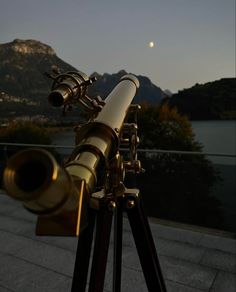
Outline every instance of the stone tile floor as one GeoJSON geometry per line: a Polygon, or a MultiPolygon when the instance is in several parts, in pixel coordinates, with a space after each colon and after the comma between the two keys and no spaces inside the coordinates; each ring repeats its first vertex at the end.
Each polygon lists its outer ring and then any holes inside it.
{"type": "MultiPolygon", "coordinates": [[[[7,292],[11,291],[18,292],[70,291],[74,266],[75,255],[77,244],[77,238],[59,237],[39,237],[34,235],[36,217],[23,209],[19,203],[10,199],[1,189],[0,194],[0,292],[7,292]]],[[[217,292],[236,292],[236,240],[230,235],[213,231],[150,219],[150,224],[167,287],[168,292],[198,292],[202,291],[217,292]]],[[[128,222],[124,217],[123,241],[122,292],[141,292],[148,291],[145,282],[128,222]]],[[[104,291],[112,291],[111,285],[112,279],[112,249],[113,243],[111,238],[108,264],[104,291]]]]}

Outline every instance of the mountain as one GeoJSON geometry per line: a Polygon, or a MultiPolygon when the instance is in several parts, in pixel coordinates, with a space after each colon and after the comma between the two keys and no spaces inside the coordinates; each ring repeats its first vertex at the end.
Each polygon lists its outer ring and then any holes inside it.
{"type": "Polygon", "coordinates": [[[165,89],[164,92],[165,97],[170,97],[174,94],[168,89],[165,89]]]}
{"type": "MultiPolygon", "coordinates": [[[[8,106],[12,106],[16,115],[21,107],[21,113],[30,110],[15,104],[14,103],[15,97],[24,99],[26,105],[29,104],[28,100],[33,100],[41,104],[37,106],[41,113],[43,104],[43,111],[48,112],[47,108],[51,107],[47,103],[47,97],[50,90],[52,81],[45,76],[43,72],[51,72],[52,68],[57,68],[62,72],[77,71],[77,69],[63,61],[57,56],[55,51],[48,45],[35,40],[24,40],[16,39],[12,42],[3,44],[0,44],[0,93],[1,91],[0,101],[5,101],[7,96],[8,106]]],[[[89,89],[90,96],[99,95],[104,98],[110,92],[120,79],[126,72],[122,70],[115,74],[110,74],[106,73],[102,75],[94,73],[98,79],[89,89]]],[[[162,98],[163,94],[162,90],[156,86],[146,77],[142,76],[138,76],[140,83],[140,87],[134,102],[140,102],[144,101],[151,104],[159,104],[162,98]]],[[[4,114],[6,114],[7,108],[5,103],[4,106],[4,114]]]]}
{"type": "Polygon", "coordinates": [[[176,106],[181,113],[186,115],[192,120],[207,120],[230,119],[236,119],[236,78],[224,78],[219,80],[214,81],[203,84],[197,84],[190,88],[178,92],[168,99],[170,106],[176,106]]]}
{"type": "MultiPolygon", "coordinates": [[[[32,115],[43,114],[49,117],[57,115],[58,111],[52,108],[47,101],[47,97],[51,87],[51,81],[43,74],[57,68],[62,72],[73,71],[77,71],[76,68],[68,64],[59,58],[51,47],[36,40],[25,40],[15,39],[14,41],[0,45],[0,118],[18,115],[32,115]]],[[[213,119],[236,119],[236,78],[226,78],[204,84],[197,84],[190,88],[179,91],[177,94],[173,94],[168,90],[163,91],[151,82],[150,79],[144,76],[138,76],[140,83],[140,87],[135,97],[134,102],[139,103],[144,102],[153,105],[158,105],[161,101],[169,102],[170,106],[176,106],[181,113],[188,115],[190,119],[194,120],[213,119]]],[[[91,75],[97,77],[97,81],[89,89],[89,96],[94,96],[99,95],[104,99],[118,82],[121,77],[128,73],[122,70],[113,74],[100,74],[95,72],[91,75]]]]}
{"type": "Polygon", "coordinates": [[[75,68],[66,63],[56,56],[55,51],[49,46],[34,40],[25,40],[16,39],[12,42],[0,45],[0,90],[12,96],[18,96],[24,98],[45,98],[50,90],[51,82],[44,74],[45,71],[50,72],[52,67],[56,67],[61,68],[65,71],[77,70],[75,68]]]}
{"type": "MultiPolygon", "coordinates": [[[[138,75],[137,76],[140,82],[140,86],[138,90],[134,99],[135,104],[136,103],[140,103],[145,102],[154,105],[158,105],[161,101],[163,97],[163,91],[158,87],[152,83],[150,79],[144,76],[138,75]]],[[[94,72],[91,76],[97,77],[97,81],[95,83],[90,89],[89,93],[92,95],[99,95],[103,98],[106,97],[117,84],[122,76],[127,74],[129,73],[123,70],[122,70],[117,73],[113,74],[104,73],[106,74],[101,75],[96,72],[94,72]]]]}

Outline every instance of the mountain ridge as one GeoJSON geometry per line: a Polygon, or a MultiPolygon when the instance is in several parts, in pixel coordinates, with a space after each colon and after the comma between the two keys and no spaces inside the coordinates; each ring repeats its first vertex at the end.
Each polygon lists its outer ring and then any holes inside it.
{"type": "MultiPolygon", "coordinates": [[[[0,89],[1,91],[13,96],[19,96],[23,98],[45,99],[50,91],[51,81],[44,76],[44,72],[50,72],[52,68],[57,68],[62,72],[73,71],[77,71],[77,69],[64,61],[57,56],[55,51],[50,46],[35,40],[24,40],[16,39],[12,42],[4,44],[0,44],[0,58],[2,61],[0,64],[0,89]]],[[[145,101],[151,104],[159,104],[163,96],[162,90],[151,82],[146,76],[137,76],[140,80],[140,88],[135,98],[135,102],[145,101]]],[[[90,87],[89,92],[92,96],[98,94],[104,98],[110,92],[120,79],[126,72],[123,70],[112,74],[105,73],[102,75],[96,72],[98,80],[94,85],[90,87]]]]}
{"type": "Polygon", "coordinates": [[[173,94],[171,98],[167,99],[170,106],[178,108],[179,112],[188,116],[192,120],[213,120],[232,119],[236,119],[236,78],[222,78],[218,80],[213,81],[202,84],[196,84],[190,88],[181,90],[177,94],[173,94]]]}
{"type": "Polygon", "coordinates": [[[56,52],[48,45],[36,40],[31,39],[23,40],[19,39],[15,39],[11,42],[0,44],[1,47],[6,50],[10,50],[14,51],[18,53],[29,54],[34,54],[36,53],[41,54],[45,54],[56,55],[56,52]]]}
{"type": "MultiPolygon", "coordinates": [[[[52,82],[44,73],[56,69],[62,72],[75,71],[78,70],[58,57],[55,50],[50,46],[39,41],[31,39],[26,40],[16,39],[11,42],[0,44],[0,111],[1,117],[7,117],[11,112],[11,116],[18,115],[33,115],[42,114],[49,117],[56,115],[56,110],[51,108],[47,101],[47,97],[50,91],[52,82]]],[[[235,78],[224,78],[203,84],[196,84],[190,88],[184,89],[173,95],[170,91],[164,90],[152,83],[148,77],[140,75],[136,75],[140,82],[140,87],[138,90],[133,102],[138,103],[146,103],[155,106],[167,101],[171,107],[177,107],[180,112],[186,115],[192,120],[229,119],[236,119],[236,85],[235,78]]],[[[98,80],[93,85],[89,87],[88,96],[94,96],[99,95],[104,99],[116,85],[121,77],[128,73],[124,70],[121,70],[116,73],[111,74],[107,73],[101,74],[95,71],[91,76],[96,76],[98,80]]]]}

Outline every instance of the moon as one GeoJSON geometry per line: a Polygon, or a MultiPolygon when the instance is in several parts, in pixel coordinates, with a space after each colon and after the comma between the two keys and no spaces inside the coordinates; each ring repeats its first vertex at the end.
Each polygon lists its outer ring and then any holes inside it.
{"type": "Polygon", "coordinates": [[[148,48],[153,48],[154,46],[154,42],[152,41],[150,41],[148,45],[150,47],[148,48]]]}

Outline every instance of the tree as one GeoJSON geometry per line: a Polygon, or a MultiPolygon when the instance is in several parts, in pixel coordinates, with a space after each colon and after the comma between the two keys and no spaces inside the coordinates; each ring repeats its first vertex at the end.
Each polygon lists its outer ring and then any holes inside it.
{"type": "Polygon", "coordinates": [[[194,134],[190,123],[187,117],[183,115],[179,114],[177,108],[170,108],[166,102],[162,106],[158,107],[149,106],[145,104],[143,106],[139,118],[139,122],[140,148],[159,149],[171,150],[192,151],[201,151],[201,146],[198,142],[194,140],[194,134]]]}
{"type": "MultiPolygon", "coordinates": [[[[211,227],[223,228],[222,217],[220,213],[220,206],[219,202],[212,194],[212,187],[220,181],[220,177],[210,161],[203,155],[188,155],[180,154],[161,153],[157,154],[142,154],[141,161],[146,173],[139,176],[138,184],[144,195],[144,203],[149,215],[166,219],[211,227]]],[[[143,106],[139,120],[140,148],[187,151],[201,151],[202,147],[195,139],[192,129],[187,117],[180,115],[176,108],[170,108],[166,103],[159,107],[143,106]]]]}
{"type": "Polygon", "coordinates": [[[48,134],[45,129],[29,121],[16,121],[18,122],[13,122],[9,124],[9,126],[0,130],[0,142],[11,143],[15,143],[34,144],[51,144],[51,140],[49,135],[48,134]]]}
{"type": "Polygon", "coordinates": [[[169,106],[176,106],[180,112],[189,116],[193,120],[199,120],[236,119],[236,79],[234,78],[224,78],[219,80],[214,81],[203,84],[195,84],[192,88],[184,89],[175,94],[174,93],[170,99],[169,97],[169,106]]]}
{"type": "MultiPolygon", "coordinates": [[[[8,127],[0,129],[0,143],[13,143],[34,144],[51,144],[51,140],[49,135],[46,130],[29,121],[19,121],[15,122],[12,122],[8,127]]],[[[18,151],[24,148],[28,148],[27,146],[21,147],[17,146],[13,146],[5,148],[4,145],[0,145],[0,187],[2,183],[2,177],[4,168],[6,164],[6,160],[12,155],[18,151]]],[[[50,149],[50,152],[59,159],[58,155],[54,149],[50,149]]]]}

